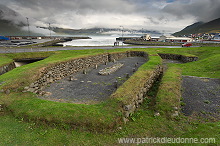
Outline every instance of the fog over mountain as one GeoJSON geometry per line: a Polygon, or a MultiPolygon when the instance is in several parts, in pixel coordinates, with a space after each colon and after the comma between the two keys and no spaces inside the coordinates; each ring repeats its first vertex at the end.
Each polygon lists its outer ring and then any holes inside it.
{"type": "MultiPolygon", "coordinates": [[[[17,12],[3,5],[0,5],[0,35],[29,35],[27,21],[26,17],[23,16],[17,12]]],[[[42,29],[37,27],[33,25],[30,25],[31,35],[40,35],[45,34],[45,35],[49,34],[49,30],[42,29]]]]}
{"type": "MultiPolygon", "coordinates": [[[[27,16],[30,22],[31,26],[37,26],[48,27],[49,22],[54,27],[75,29],[96,28],[120,28],[120,26],[129,29],[136,29],[155,30],[166,33],[172,33],[180,30],[189,25],[199,21],[207,22],[220,17],[219,8],[220,10],[220,0],[95,0],[91,1],[85,0],[1,0],[0,4],[9,8],[20,14],[16,19],[4,15],[4,20],[6,19],[12,21],[16,24],[20,22],[24,23],[27,16]]],[[[34,30],[37,27],[33,27],[34,30]]]]}

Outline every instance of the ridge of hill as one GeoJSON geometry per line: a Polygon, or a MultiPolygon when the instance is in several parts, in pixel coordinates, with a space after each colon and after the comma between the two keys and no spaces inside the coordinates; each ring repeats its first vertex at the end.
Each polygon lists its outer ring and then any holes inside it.
{"type": "Polygon", "coordinates": [[[214,20],[204,23],[206,22],[197,22],[193,24],[186,27],[182,30],[173,34],[175,36],[179,36],[192,34],[199,33],[220,33],[220,18],[214,20]]]}

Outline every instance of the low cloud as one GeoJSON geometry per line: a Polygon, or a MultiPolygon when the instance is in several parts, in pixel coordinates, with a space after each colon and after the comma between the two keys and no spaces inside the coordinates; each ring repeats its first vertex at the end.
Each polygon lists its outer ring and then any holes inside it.
{"type": "Polygon", "coordinates": [[[1,0],[0,4],[6,5],[10,8],[24,16],[22,22],[25,21],[25,17],[28,17],[32,26],[42,26],[47,27],[49,22],[54,27],[61,27],[77,29],[84,28],[98,27],[119,28],[119,26],[123,26],[126,28],[143,29],[165,31],[178,31],[186,26],[191,24],[197,21],[209,21],[214,19],[219,18],[220,0],[134,0],[95,0],[91,1],[85,0],[1,0]]]}
{"type": "Polygon", "coordinates": [[[188,16],[192,16],[196,18],[194,19],[197,21],[203,21],[205,22],[210,21],[214,19],[220,18],[220,12],[219,14],[220,6],[220,1],[218,0],[192,0],[188,3],[183,3],[179,1],[174,2],[169,4],[163,8],[163,12],[165,12],[173,15],[180,19],[183,19],[188,16]]]}

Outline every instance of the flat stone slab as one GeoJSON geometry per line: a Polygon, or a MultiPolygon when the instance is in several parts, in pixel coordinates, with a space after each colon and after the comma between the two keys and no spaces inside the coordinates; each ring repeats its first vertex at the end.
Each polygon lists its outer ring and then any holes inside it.
{"type": "Polygon", "coordinates": [[[111,66],[100,70],[99,73],[101,75],[109,75],[114,72],[121,68],[124,64],[120,63],[117,63],[111,66]]]}

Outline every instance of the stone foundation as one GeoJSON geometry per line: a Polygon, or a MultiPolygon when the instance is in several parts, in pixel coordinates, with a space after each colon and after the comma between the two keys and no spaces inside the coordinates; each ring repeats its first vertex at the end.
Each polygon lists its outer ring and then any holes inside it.
{"type": "Polygon", "coordinates": [[[29,87],[25,87],[25,91],[28,91],[39,94],[43,94],[42,89],[49,84],[53,82],[61,79],[74,73],[84,71],[90,68],[97,68],[97,66],[101,64],[105,64],[108,62],[113,61],[127,57],[136,56],[141,56],[146,58],[147,59],[148,59],[148,55],[146,52],[136,51],[127,51],[129,52],[109,53],[103,54],[92,56],[91,56],[80,58],[73,59],[68,61],[54,64],[49,67],[45,68],[41,73],[40,78],[33,82],[29,87]]]}
{"type": "Polygon", "coordinates": [[[117,63],[115,64],[110,67],[108,67],[99,71],[99,74],[102,75],[111,75],[109,74],[113,73],[123,66],[125,64],[119,63],[117,63]]]}
{"type": "Polygon", "coordinates": [[[156,69],[153,71],[151,73],[146,79],[143,84],[140,84],[138,89],[135,90],[137,91],[132,91],[135,93],[130,93],[127,95],[126,95],[128,99],[126,100],[128,101],[123,102],[122,106],[123,120],[125,123],[130,120],[129,119],[129,118],[135,111],[139,106],[139,105],[143,103],[145,97],[146,98],[147,93],[153,85],[154,83],[159,77],[163,72],[163,70],[162,66],[158,65],[156,69]]]}
{"type": "Polygon", "coordinates": [[[163,59],[167,59],[178,60],[184,62],[184,63],[196,61],[198,60],[198,57],[191,56],[187,56],[175,54],[168,54],[158,53],[159,56],[163,59]]]}
{"type": "Polygon", "coordinates": [[[0,68],[0,75],[1,75],[17,67],[15,66],[14,62],[11,63],[6,65],[5,65],[1,67],[0,68]]]}

